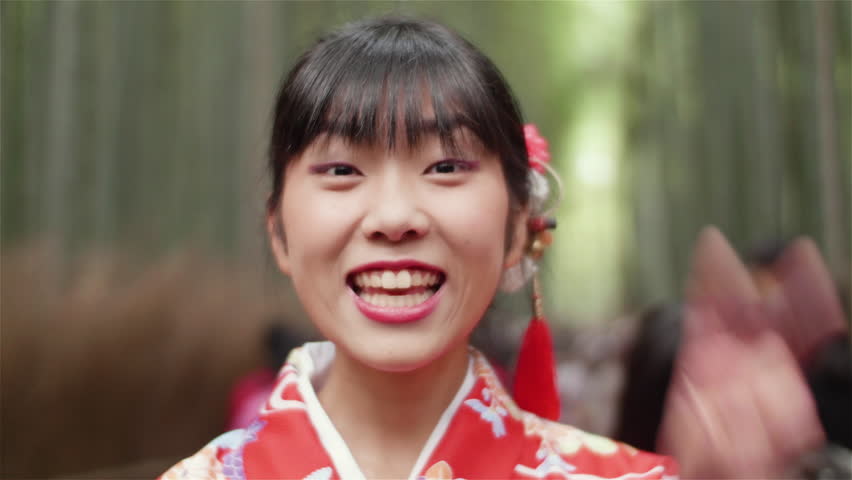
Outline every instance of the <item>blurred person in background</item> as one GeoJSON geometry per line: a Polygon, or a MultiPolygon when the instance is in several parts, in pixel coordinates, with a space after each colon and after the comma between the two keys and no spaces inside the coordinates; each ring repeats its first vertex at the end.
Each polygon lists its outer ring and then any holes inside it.
{"type": "Polygon", "coordinates": [[[286,322],[276,320],[269,325],[265,331],[261,342],[266,361],[264,365],[250,372],[239,378],[232,388],[229,397],[229,408],[226,431],[247,427],[271,393],[275,384],[276,374],[291,350],[303,343],[304,339],[287,328],[286,322]]]}
{"type": "Polygon", "coordinates": [[[640,315],[632,345],[627,351],[623,361],[625,370],[621,397],[618,406],[618,420],[614,434],[615,438],[643,449],[656,449],[659,427],[662,421],[666,397],[673,373],[674,363],[677,356],[682,334],[682,308],[677,305],[662,305],[649,309],[640,315]]]}
{"type": "MultiPolygon", "coordinates": [[[[797,272],[806,271],[809,283],[823,284],[822,297],[815,295],[802,304],[788,307],[799,312],[798,322],[806,322],[809,317],[815,320],[808,326],[818,334],[811,337],[811,346],[798,348],[809,353],[800,355],[800,365],[816,404],[820,422],[825,432],[827,443],[825,447],[805,454],[796,464],[790,467],[790,473],[810,478],[848,478],[852,473],[852,416],[848,405],[852,404],[852,357],[849,333],[841,313],[840,304],[833,285],[826,285],[827,272],[822,265],[812,266],[820,260],[813,253],[810,242],[800,240],[768,243],[748,255],[749,274],[763,297],[772,299],[789,279],[784,274],[795,277],[797,272]],[[790,265],[796,258],[802,258],[802,250],[809,256],[810,264],[790,265]],[[789,263],[786,272],[779,273],[778,268],[783,261],[789,263]],[[825,304],[813,306],[814,296],[825,304]],[[824,314],[832,318],[825,322],[824,314]]],[[[625,381],[618,409],[619,420],[614,437],[642,448],[653,449],[658,443],[666,402],[683,336],[684,306],[670,304],[651,308],[641,315],[633,343],[624,356],[625,381]]],[[[781,332],[792,349],[801,344],[795,339],[789,339],[790,332],[785,330],[784,322],[776,322],[773,327],[781,332]]]]}

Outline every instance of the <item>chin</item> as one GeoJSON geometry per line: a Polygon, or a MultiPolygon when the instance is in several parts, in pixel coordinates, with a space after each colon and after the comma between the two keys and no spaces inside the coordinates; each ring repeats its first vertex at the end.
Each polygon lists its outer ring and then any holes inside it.
{"type": "Polygon", "coordinates": [[[403,373],[412,372],[430,365],[444,355],[449,348],[431,347],[420,342],[418,346],[407,342],[399,342],[391,345],[374,345],[365,350],[357,347],[350,349],[344,346],[352,357],[363,364],[375,370],[390,373],[403,373]]]}
{"type": "Polygon", "coordinates": [[[369,360],[368,366],[377,370],[390,373],[405,373],[415,371],[431,364],[441,356],[441,352],[424,352],[412,351],[412,349],[401,348],[380,355],[376,355],[369,360]]]}

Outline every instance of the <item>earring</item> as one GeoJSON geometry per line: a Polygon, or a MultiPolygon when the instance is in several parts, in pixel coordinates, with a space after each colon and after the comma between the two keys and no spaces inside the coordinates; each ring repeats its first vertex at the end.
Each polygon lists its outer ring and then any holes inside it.
{"type": "MultiPolygon", "coordinates": [[[[513,395],[519,407],[534,414],[554,421],[559,419],[561,412],[560,399],[556,383],[556,374],[552,335],[544,314],[541,286],[538,273],[534,271],[532,279],[532,304],[533,316],[525,332],[519,352],[515,370],[515,377],[513,385],[513,395]]],[[[537,261],[552,242],[552,234],[548,231],[556,227],[555,219],[547,217],[535,217],[527,224],[532,235],[528,247],[528,256],[537,261]]]]}

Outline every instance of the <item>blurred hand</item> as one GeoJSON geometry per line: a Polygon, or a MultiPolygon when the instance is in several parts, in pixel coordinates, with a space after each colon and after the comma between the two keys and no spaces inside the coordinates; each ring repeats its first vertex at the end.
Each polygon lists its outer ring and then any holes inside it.
{"type": "Polygon", "coordinates": [[[763,299],[772,320],[772,325],[782,336],[801,366],[807,366],[812,357],[827,340],[844,335],[848,329],[839,297],[832,278],[814,242],[807,238],[799,238],[788,246],[771,268],[774,281],[764,286],[763,299]]]}
{"type": "Polygon", "coordinates": [[[813,400],[795,358],[783,338],[773,327],[774,322],[745,268],[720,233],[714,229],[706,229],[699,238],[688,283],[684,338],[676,363],[659,437],[659,449],[679,459],[682,478],[773,478],[782,473],[805,452],[820,445],[824,439],[813,400]]]}

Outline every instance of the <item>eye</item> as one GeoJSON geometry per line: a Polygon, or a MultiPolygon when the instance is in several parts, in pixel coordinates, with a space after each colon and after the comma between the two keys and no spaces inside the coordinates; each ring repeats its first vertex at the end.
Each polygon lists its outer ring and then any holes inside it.
{"type": "Polygon", "coordinates": [[[315,165],[310,168],[311,173],[336,177],[345,176],[351,176],[361,174],[354,166],[347,164],[322,164],[320,165],[315,165]]]}
{"type": "Polygon", "coordinates": [[[440,174],[452,174],[472,171],[476,169],[478,162],[474,162],[466,160],[454,159],[447,159],[435,163],[425,170],[425,174],[435,173],[440,174]]]}

